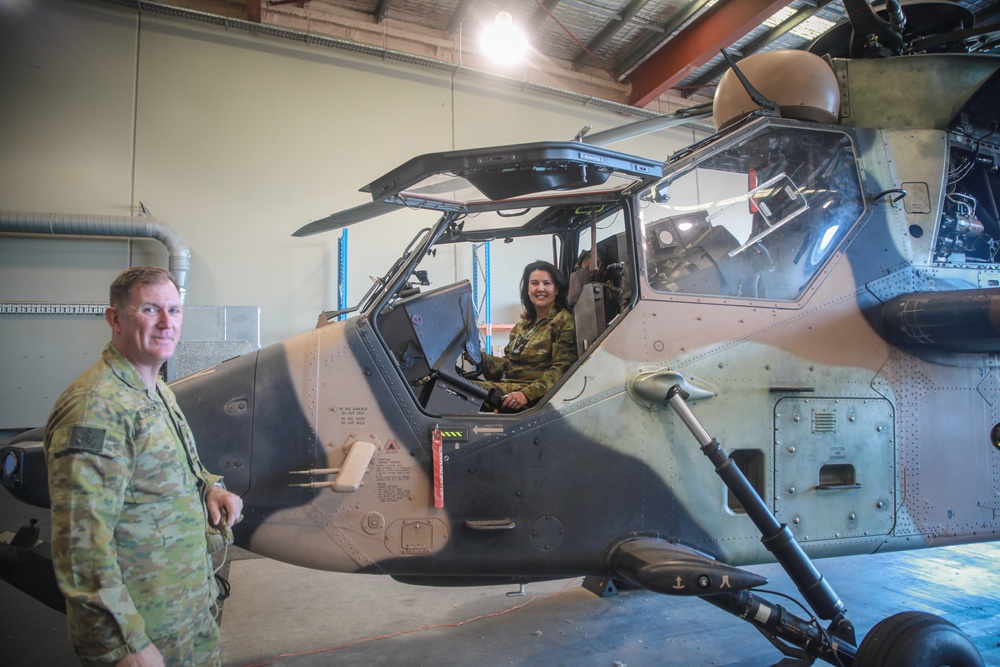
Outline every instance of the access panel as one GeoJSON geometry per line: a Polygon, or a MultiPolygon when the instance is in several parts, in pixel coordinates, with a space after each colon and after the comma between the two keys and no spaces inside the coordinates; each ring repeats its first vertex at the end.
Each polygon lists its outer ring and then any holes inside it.
{"type": "Polygon", "coordinates": [[[775,514],[779,521],[788,525],[801,542],[888,534],[892,526],[894,499],[895,461],[894,414],[892,405],[882,398],[813,398],[785,397],[775,405],[775,514]]]}

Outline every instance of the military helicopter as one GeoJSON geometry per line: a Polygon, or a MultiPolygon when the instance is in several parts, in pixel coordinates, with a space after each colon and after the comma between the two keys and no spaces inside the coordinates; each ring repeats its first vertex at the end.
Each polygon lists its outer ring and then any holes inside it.
{"type": "MultiPolygon", "coordinates": [[[[210,469],[224,472],[229,489],[244,496],[245,518],[235,529],[237,545],[271,558],[321,570],[377,574],[422,585],[516,584],[584,575],[595,593],[618,581],[669,595],[697,596],[753,624],[790,662],[869,666],[982,665],[980,654],[959,628],[934,615],[905,611],[881,621],[859,643],[842,601],[811,559],[993,540],[999,538],[1000,401],[1000,323],[993,314],[1000,292],[1000,211],[997,206],[999,58],[946,52],[945,44],[983,43],[987,34],[959,22],[905,22],[907,10],[891,2],[882,17],[857,1],[851,43],[839,53],[771,52],[746,58],[724,76],[712,107],[717,132],[661,162],[608,149],[621,131],[574,139],[417,156],[364,187],[372,202],[306,225],[295,236],[343,228],[404,207],[439,213],[355,307],[323,315],[315,330],[179,380],[173,386],[210,469]],[[482,352],[474,298],[468,279],[422,291],[413,278],[437,248],[494,241],[540,241],[568,275],[584,250],[594,257],[575,304],[579,359],[546,396],[521,413],[499,412],[458,363],[482,352]],[[765,581],[742,566],[775,560],[783,566],[816,616],[803,619],[754,591],[765,581]]],[[[3,450],[3,484],[24,501],[47,506],[44,463],[37,430],[16,440],[3,450]]],[[[690,111],[666,122],[688,122],[690,111]]]]}

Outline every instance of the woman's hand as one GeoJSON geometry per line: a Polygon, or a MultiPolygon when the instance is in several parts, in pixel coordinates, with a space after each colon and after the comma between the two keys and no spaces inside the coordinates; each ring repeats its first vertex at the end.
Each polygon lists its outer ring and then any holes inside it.
{"type": "Polygon", "coordinates": [[[515,391],[508,394],[503,397],[502,406],[507,409],[515,411],[523,409],[526,407],[528,402],[524,394],[520,391],[515,391]]]}

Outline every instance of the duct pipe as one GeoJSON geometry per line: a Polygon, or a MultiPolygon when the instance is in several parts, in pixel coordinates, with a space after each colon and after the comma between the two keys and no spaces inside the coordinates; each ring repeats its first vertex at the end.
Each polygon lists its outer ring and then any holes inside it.
{"type": "Polygon", "coordinates": [[[190,267],[190,251],[183,238],[177,231],[151,217],[112,216],[0,211],[0,232],[31,234],[45,234],[153,238],[164,244],[168,251],[168,267],[178,283],[182,304],[186,296],[186,282],[190,267]]]}

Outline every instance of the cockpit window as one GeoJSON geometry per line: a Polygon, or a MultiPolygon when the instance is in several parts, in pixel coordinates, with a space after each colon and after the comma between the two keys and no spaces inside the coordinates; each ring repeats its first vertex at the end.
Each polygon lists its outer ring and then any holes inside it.
{"type": "Polygon", "coordinates": [[[640,197],[645,250],[645,276],[650,287],[657,292],[785,301],[798,299],[864,213],[865,207],[853,139],[845,131],[768,125],[716,144],[716,149],[678,164],[640,197]]]}

